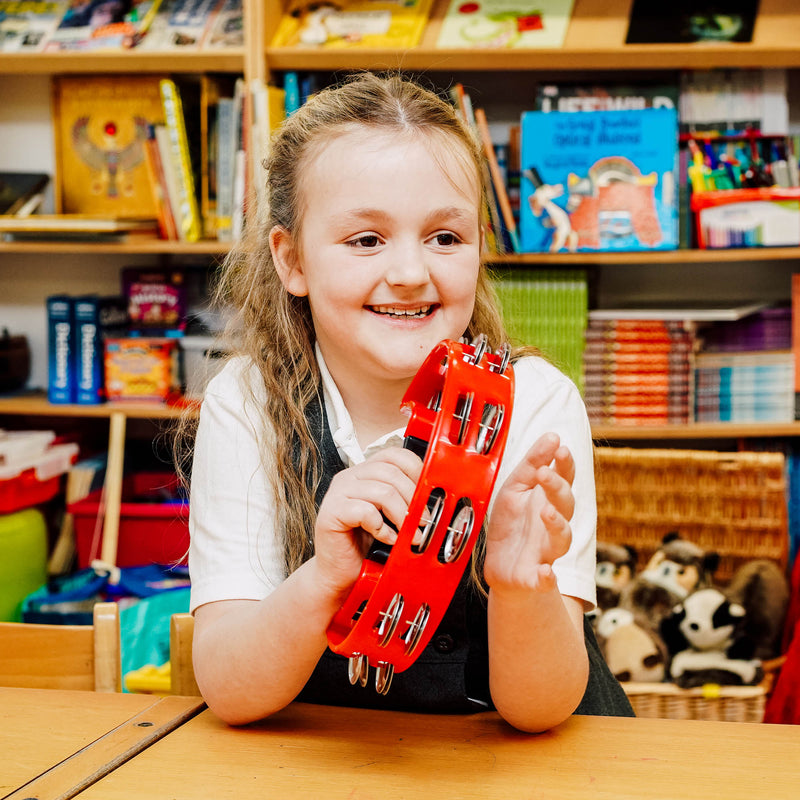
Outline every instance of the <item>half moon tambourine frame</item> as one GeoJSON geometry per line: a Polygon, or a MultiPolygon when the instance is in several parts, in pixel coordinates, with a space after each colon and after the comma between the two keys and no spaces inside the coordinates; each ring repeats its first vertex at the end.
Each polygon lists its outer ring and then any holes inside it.
{"type": "Polygon", "coordinates": [[[375,541],[346,600],[334,616],[326,632],[330,649],[349,658],[350,683],[367,684],[370,664],[376,668],[376,690],[383,695],[388,691],[393,674],[407,669],[425,648],[452,600],[480,532],[506,442],[513,401],[514,383],[508,344],[494,353],[487,352],[486,336],[480,335],[470,344],[445,340],[433,349],[410,384],[401,404],[411,411],[403,445],[423,458],[422,472],[395,544],[391,547],[375,541]]]}

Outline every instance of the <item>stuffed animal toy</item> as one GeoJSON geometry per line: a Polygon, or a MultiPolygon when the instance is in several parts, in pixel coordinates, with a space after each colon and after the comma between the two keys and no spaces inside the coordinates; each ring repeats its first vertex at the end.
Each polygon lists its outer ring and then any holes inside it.
{"type": "Polygon", "coordinates": [[[668,674],[677,685],[686,688],[712,683],[730,685],[747,685],[757,683],[763,676],[760,660],[752,658],[755,644],[742,633],[746,612],[743,606],[730,602],[720,590],[711,587],[698,590],[687,596],[661,623],[661,635],[671,657],[668,674]]]}
{"type": "Polygon", "coordinates": [[[744,634],[754,643],[754,657],[764,660],[776,658],[780,653],[782,634],[787,612],[789,599],[789,585],[785,574],[775,562],[764,559],[758,559],[743,564],[734,574],[724,592],[731,602],[740,604],[746,611],[743,629],[744,634]]]}
{"type": "Polygon", "coordinates": [[[637,551],[632,546],[598,542],[597,549],[596,581],[597,593],[597,605],[599,609],[606,610],[618,606],[623,589],[632,581],[635,573],[637,558],[637,551]]]}
{"type": "Polygon", "coordinates": [[[633,613],[629,610],[616,607],[603,612],[599,617],[596,624],[598,644],[611,671],[619,681],[660,682],[664,679],[666,655],[663,643],[647,628],[637,623],[633,613]]]}
{"type": "Polygon", "coordinates": [[[686,598],[691,592],[711,584],[713,573],[719,562],[719,554],[707,552],[695,544],[681,538],[677,532],[671,532],[664,536],[661,545],[651,558],[646,567],[623,591],[620,605],[629,609],[644,619],[652,630],[657,633],[662,619],[670,613],[674,606],[686,598]]]}

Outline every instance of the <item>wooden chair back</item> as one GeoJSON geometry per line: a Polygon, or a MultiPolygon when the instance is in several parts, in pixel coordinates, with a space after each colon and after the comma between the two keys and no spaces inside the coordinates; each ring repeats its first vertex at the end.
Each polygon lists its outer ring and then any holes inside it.
{"type": "Polygon", "coordinates": [[[192,650],[194,623],[194,616],[189,613],[177,613],[172,615],[170,627],[170,657],[171,691],[172,695],[191,696],[200,696],[200,692],[195,679],[192,657],[192,650]]]}
{"type": "Polygon", "coordinates": [[[121,692],[121,653],[119,616],[117,603],[102,602],[94,605],[93,625],[66,625],[0,622],[0,686],[31,688],[73,689],[106,692],[121,692]]]}

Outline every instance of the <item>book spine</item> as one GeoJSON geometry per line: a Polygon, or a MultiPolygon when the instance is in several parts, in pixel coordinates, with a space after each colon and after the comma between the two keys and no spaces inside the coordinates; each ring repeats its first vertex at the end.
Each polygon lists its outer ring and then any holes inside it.
{"type": "Polygon", "coordinates": [[[800,274],[793,274],[791,278],[791,297],[792,319],[792,351],[794,359],[794,375],[793,380],[795,404],[794,416],[795,420],[800,420],[800,274]]]}
{"type": "Polygon", "coordinates": [[[145,153],[147,166],[158,216],[158,225],[160,238],[167,240],[174,240],[178,238],[176,225],[170,204],[167,183],[155,133],[154,125],[148,125],[148,133],[145,145],[145,153]]]}
{"type": "Polygon", "coordinates": [[[89,405],[98,404],[103,401],[103,350],[100,326],[100,299],[96,296],[87,296],[74,299],[75,346],[73,356],[76,389],[75,402],[89,405]]]}
{"type": "Polygon", "coordinates": [[[200,238],[201,224],[188,145],[186,130],[179,91],[174,81],[170,79],[163,79],[159,82],[167,130],[168,130],[172,156],[178,172],[178,189],[180,200],[181,218],[179,234],[184,241],[195,242],[200,238]]]}
{"type": "Polygon", "coordinates": [[[230,241],[232,237],[234,162],[235,158],[234,125],[235,102],[233,98],[220,98],[218,103],[217,124],[217,238],[221,241],[230,241]]]}
{"type": "Polygon", "coordinates": [[[75,402],[75,380],[73,360],[74,336],[73,299],[65,295],[47,297],[48,341],[48,401],[55,404],[65,404],[75,402]]]}
{"type": "Polygon", "coordinates": [[[178,185],[178,177],[172,155],[172,149],[168,130],[165,125],[159,124],[154,126],[155,139],[157,144],[158,156],[164,179],[166,204],[168,208],[175,239],[180,239],[181,221],[181,208],[178,185]]]}

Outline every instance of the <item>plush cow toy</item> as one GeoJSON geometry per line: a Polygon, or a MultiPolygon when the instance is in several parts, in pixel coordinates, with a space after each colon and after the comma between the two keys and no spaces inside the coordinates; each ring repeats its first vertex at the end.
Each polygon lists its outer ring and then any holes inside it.
{"type": "Polygon", "coordinates": [[[743,606],[730,602],[722,592],[713,588],[704,588],[689,594],[661,623],[661,635],[671,657],[668,674],[676,684],[684,688],[712,683],[728,685],[748,685],[756,683],[763,677],[760,660],[753,658],[754,642],[741,633],[746,613],[743,606]]]}

